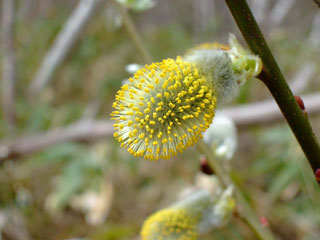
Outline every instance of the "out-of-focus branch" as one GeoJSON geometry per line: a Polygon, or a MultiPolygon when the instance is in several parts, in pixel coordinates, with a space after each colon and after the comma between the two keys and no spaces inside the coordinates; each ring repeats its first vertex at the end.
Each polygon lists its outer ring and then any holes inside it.
{"type": "Polygon", "coordinates": [[[252,0],[251,5],[254,12],[255,17],[258,23],[263,23],[265,18],[266,18],[266,13],[270,11],[267,11],[268,5],[269,3],[270,5],[270,1],[252,0]]]}
{"type": "Polygon", "coordinates": [[[277,28],[283,21],[289,13],[291,9],[295,2],[295,0],[277,0],[275,4],[271,11],[268,19],[272,22],[271,23],[272,28],[277,28]]]}
{"type": "MultiPolygon", "coordinates": [[[[100,121],[82,120],[82,121],[73,125],[63,128],[42,133],[31,136],[27,136],[16,139],[7,140],[0,142],[0,162],[6,159],[22,157],[45,149],[54,145],[63,143],[69,141],[85,141],[87,142],[94,141],[112,136],[113,130],[112,123],[108,121],[100,121]]],[[[271,99],[266,101],[227,108],[222,110],[221,113],[231,118],[235,123],[239,127],[245,128],[254,125],[270,123],[276,122],[284,119],[277,105],[271,99]]],[[[302,96],[307,111],[309,115],[320,113],[320,93],[317,94],[302,96]]]]}
{"type": "MultiPolygon", "coordinates": [[[[235,123],[239,127],[243,127],[243,128],[254,125],[270,123],[273,123],[284,119],[277,105],[274,101],[270,99],[271,100],[267,100],[250,104],[244,104],[239,106],[231,107],[221,110],[221,113],[231,118],[235,123]]],[[[301,97],[304,102],[308,116],[320,113],[320,94],[318,93],[316,94],[307,95],[301,97]]]]}
{"type": "Polygon", "coordinates": [[[210,0],[202,0],[201,2],[197,1],[193,1],[191,2],[193,11],[192,10],[193,24],[193,34],[194,38],[200,37],[205,31],[206,28],[212,17],[212,15],[215,15],[215,2],[210,0]]]}
{"type": "Polygon", "coordinates": [[[145,63],[150,63],[152,62],[152,58],[147,50],[143,44],[141,39],[135,26],[128,14],[125,8],[115,0],[111,0],[111,3],[115,6],[122,18],[123,23],[125,27],[129,37],[136,48],[138,52],[139,52],[145,63]]]}
{"type": "Polygon", "coordinates": [[[310,33],[309,38],[311,42],[315,45],[320,45],[320,12],[317,12],[315,16],[312,24],[310,33]]]}
{"type": "Polygon", "coordinates": [[[307,62],[297,71],[293,77],[292,81],[289,84],[290,87],[295,95],[299,94],[305,90],[312,78],[314,74],[316,69],[316,65],[312,62],[307,62]]]}
{"type": "Polygon", "coordinates": [[[45,56],[44,59],[31,84],[29,90],[30,97],[39,92],[44,86],[50,82],[58,68],[61,64],[78,38],[80,34],[93,15],[94,11],[97,7],[101,0],[81,0],[78,5],[69,18],[66,23],[62,30],[57,37],[49,50],[45,56]]]}
{"type": "Polygon", "coordinates": [[[13,127],[15,120],[15,96],[14,92],[15,88],[15,79],[16,75],[15,70],[15,59],[13,43],[13,35],[14,13],[14,1],[10,0],[3,0],[2,3],[2,20],[1,18],[2,42],[1,47],[3,67],[2,68],[2,98],[3,114],[6,121],[9,127],[13,127]]]}
{"type": "Polygon", "coordinates": [[[42,133],[31,136],[22,137],[14,140],[6,141],[0,143],[0,162],[5,159],[19,157],[27,155],[44,149],[59,143],[63,143],[69,141],[91,141],[103,138],[111,135],[113,131],[113,128],[111,123],[107,121],[92,121],[82,121],[71,126],[42,133]]]}
{"type": "MultiPolygon", "coordinates": [[[[32,239],[26,225],[26,221],[25,217],[16,207],[10,206],[8,207],[2,208],[0,211],[0,215],[2,222],[1,231],[1,235],[8,236],[12,239],[21,240],[30,240],[32,239]]],[[[8,0],[11,1],[13,0],[8,0]]]]}

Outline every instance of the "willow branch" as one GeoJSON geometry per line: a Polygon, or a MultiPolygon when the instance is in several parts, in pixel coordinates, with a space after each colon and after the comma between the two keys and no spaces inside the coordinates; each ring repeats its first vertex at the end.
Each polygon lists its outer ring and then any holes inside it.
{"type": "Polygon", "coordinates": [[[306,62],[295,74],[292,78],[292,80],[289,84],[289,86],[294,94],[297,95],[304,91],[307,87],[311,81],[313,77],[316,72],[316,64],[312,62],[306,62]]]}
{"type": "Polygon", "coordinates": [[[309,38],[312,44],[314,44],[316,46],[320,45],[320,12],[318,11],[315,15],[311,26],[311,30],[309,34],[309,38]]]}
{"type": "Polygon", "coordinates": [[[251,207],[244,197],[240,189],[235,185],[233,181],[230,177],[229,174],[220,163],[218,159],[214,157],[209,149],[205,143],[201,139],[197,146],[201,153],[205,154],[209,162],[212,166],[215,172],[225,185],[230,186],[231,184],[234,188],[234,191],[237,202],[240,207],[239,213],[241,216],[247,223],[250,227],[256,234],[259,239],[264,240],[270,240],[274,239],[273,235],[268,229],[263,227],[260,223],[258,218],[256,216],[251,207]]]}
{"type": "Polygon", "coordinates": [[[265,40],[263,35],[254,18],[250,9],[245,0],[225,0],[242,34],[253,53],[257,54],[262,60],[264,68],[259,77],[265,84],[267,86],[282,112],[306,156],[315,173],[318,168],[320,169],[320,147],[307,118],[298,105],[273,56],[265,40]]]}
{"type": "Polygon", "coordinates": [[[29,89],[29,93],[32,98],[32,94],[37,94],[43,87],[51,81],[53,77],[57,70],[64,60],[70,51],[72,47],[91,18],[94,12],[101,0],[81,0],[76,8],[68,19],[66,23],[49,50],[45,56],[43,61],[33,80],[29,89]]]}
{"type": "Polygon", "coordinates": [[[295,0],[279,0],[277,1],[276,1],[274,6],[271,11],[269,15],[270,23],[271,21],[271,26],[274,28],[276,28],[281,24],[288,14],[290,14],[290,10],[294,4],[295,2],[295,0]]]}
{"type": "MultiPolygon", "coordinates": [[[[237,127],[246,128],[255,125],[270,124],[284,120],[284,118],[279,109],[276,103],[271,99],[270,100],[266,100],[254,103],[237,105],[222,109],[221,112],[224,115],[232,119],[237,126],[237,127]]],[[[315,93],[317,94],[313,94],[301,96],[302,99],[306,108],[306,112],[307,112],[309,116],[319,114],[320,112],[320,93],[315,93]]]]}
{"type": "Polygon", "coordinates": [[[16,158],[29,155],[40,151],[53,146],[59,144],[70,141],[95,141],[112,135],[113,131],[112,124],[108,121],[95,121],[87,120],[74,124],[70,126],[30,136],[21,137],[17,139],[9,140],[0,142],[0,162],[9,159],[16,158]]]}
{"type": "Polygon", "coordinates": [[[129,37],[137,50],[139,52],[145,63],[150,63],[152,62],[152,58],[147,49],[145,48],[143,43],[135,26],[128,14],[125,8],[120,4],[114,0],[111,0],[112,4],[115,6],[122,18],[124,26],[125,27],[129,37]]]}

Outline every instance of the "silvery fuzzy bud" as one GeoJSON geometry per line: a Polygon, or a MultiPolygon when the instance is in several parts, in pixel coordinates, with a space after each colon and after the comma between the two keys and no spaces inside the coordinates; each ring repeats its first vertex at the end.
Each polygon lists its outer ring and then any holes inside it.
{"type": "Polygon", "coordinates": [[[209,146],[213,152],[216,156],[224,158],[228,160],[232,158],[236,150],[237,146],[237,130],[233,120],[223,115],[218,112],[214,118],[213,122],[204,134],[204,140],[209,146]]]}
{"type": "Polygon", "coordinates": [[[221,195],[214,197],[206,190],[199,190],[190,194],[170,207],[161,210],[150,216],[143,224],[141,232],[141,240],[157,240],[161,239],[172,240],[193,240],[198,239],[199,236],[206,233],[212,229],[223,226],[227,223],[231,216],[235,206],[235,201],[232,195],[232,187],[228,187],[221,195]]]}

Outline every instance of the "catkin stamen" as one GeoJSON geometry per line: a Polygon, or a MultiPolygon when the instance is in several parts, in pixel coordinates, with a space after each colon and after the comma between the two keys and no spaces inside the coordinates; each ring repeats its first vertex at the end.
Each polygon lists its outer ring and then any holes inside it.
{"type": "Polygon", "coordinates": [[[161,62],[148,65],[136,72],[133,77],[129,79],[129,83],[121,87],[116,96],[116,100],[113,106],[116,110],[111,114],[112,119],[116,121],[115,128],[116,131],[115,136],[118,141],[121,142],[121,146],[127,148],[130,153],[138,157],[142,156],[148,160],[168,159],[192,145],[201,137],[203,132],[208,128],[212,121],[216,104],[215,92],[213,87],[204,76],[199,73],[196,67],[192,64],[184,61],[179,56],[176,60],[172,59],[166,59],[161,62]]]}

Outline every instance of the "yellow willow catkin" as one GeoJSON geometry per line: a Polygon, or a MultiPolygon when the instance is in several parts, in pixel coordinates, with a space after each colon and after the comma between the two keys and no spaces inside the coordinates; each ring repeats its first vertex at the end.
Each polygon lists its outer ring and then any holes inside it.
{"type": "Polygon", "coordinates": [[[235,201],[232,192],[232,187],[229,187],[222,192],[213,194],[204,189],[199,189],[192,192],[185,196],[169,207],[160,210],[148,217],[143,224],[140,232],[141,240],[197,240],[199,236],[207,233],[211,230],[225,225],[229,221],[235,206],[235,201]]]}
{"type": "Polygon", "coordinates": [[[188,51],[183,58],[171,59],[166,59],[161,62],[153,63],[137,71],[127,84],[123,85],[116,95],[116,100],[113,105],[115,109],[111,115],[115,122],[115,136],[122,146],[135,156],[142,156],[148,160],[169,159],[190,146],[195,144],[212,122],[216,108],[233,99],[238,91],[238,83],[244,82],[260,73],[262,64],[260,58],[251,54],[240,45],[234,36],[230,35],[230,47],[216,43],[201,45],[188,51]]]}
{"type": "Polygon", "coordinates": [[[172,59],[166,59],[161,62],[148,65],[136,72],[133,77],[129,79],[130,83],[122,86],[118,92],[113,106],[116,110],[112,114],[112,119],[116,121],[114,125],[116,131],[114,135],[119,142],[121,142],[121,146],[127,148],[129,152],[135,156],[142,156],[148,160],[168,159],[192,145],[201,137],[203,132],[208,128],[211,123],[214,116],[214,111],[216,107],[216,101],[214,85],[202,74],[198,70],[196,65],[192,63],[184,61],[180,56],[176,60],[172,59]]]}
{"type": "Polygon", "coordinates": [[[188,210],[183,208],[179,209],[172,208],[168,208],[155,213],[146,220],[143,225],[141,233],[141,239],[144,240],[176,239],[183,240],[194,240],[198,239],[197,224],[199,220],[199,216],[194,216],[190,214],[188,210]]]}

